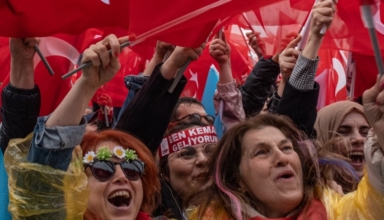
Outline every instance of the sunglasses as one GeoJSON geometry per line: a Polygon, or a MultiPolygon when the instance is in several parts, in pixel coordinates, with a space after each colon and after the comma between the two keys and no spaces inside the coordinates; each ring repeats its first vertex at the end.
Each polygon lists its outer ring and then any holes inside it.
{"type": "Polygon", "coordinates": [[[129,161],[115,162],[100,160],[102,161],[97,161],[90,164],[85,164],[85,169],[89,167],[94,177],[101,182],[105,182],[111,179],[114,175],[116,171],[116,165],[120,165],[122,170],[125,175],[127,179],[134,181],[140,179],[142,176],[144,172],[145,163],[141,161],[137,160],[129,161]]]}

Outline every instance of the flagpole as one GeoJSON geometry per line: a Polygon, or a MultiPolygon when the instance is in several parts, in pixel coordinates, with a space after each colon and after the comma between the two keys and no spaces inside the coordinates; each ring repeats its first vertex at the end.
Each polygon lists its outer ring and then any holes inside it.
{"type": "MultiPolygon", "coordinates": [[[[301,51],[303,50],[307,42],[308,36],[309,36],[310,26],[312,19],[312,10],[311,10],[303,27],[301,31],[300,30],[300,34],[302,37],[301,41],[298,44],[297,49],[301,51]]],[[[320,32],[320,33],[324,34],[326,30],[326,26],[324,26],[323,26],[323,27],[320,32]],[[324,27],[325,27],[325,31],[324,28],[324,27]]],[[[318,3],[319,0],[315,0],[314,5],[317,3],[318,3]]]]}
{"type": "Polygon", "coordinates": [[[42,53],[39,47],[37,46],[39,45],[35,45],[34,48],[35,52],[36,51],[40,58],[43,63],[47,69],[50,75],[54,75],[54,72],[50,65],[42,53]]]}
{"type": "Polygon", "coordinates": [[[384,69],[382,59],[382,57],[376,33],[376,30],[374,26],[373,17],[371,9],[371,5],[367,4],[369,5],[363,5],[362,4],[361,9],[363,16],[365,22],[364,23],[369,32],[370,37],[374,52],[376,62],[378,69],[379,74],[382,76],[384,73],[384,69]]]}
{"type": "MultiPolygon", "coordinates": [[[[90,61],[88,62],[87,62],[81,65],[77,68],[73,70],[62,76],[62,79],[65,79],[81,70],[82,70],[89,67],[93,65],[91,61],[90,61]]],[[[130,45],[133,46],[134,44],[129,41],[125,42],[120,45],[120,50],[121,50],[126,47],[130,45]]],[[[108,50],[109,54],[112,54],[112,50],[108,50]]]]}

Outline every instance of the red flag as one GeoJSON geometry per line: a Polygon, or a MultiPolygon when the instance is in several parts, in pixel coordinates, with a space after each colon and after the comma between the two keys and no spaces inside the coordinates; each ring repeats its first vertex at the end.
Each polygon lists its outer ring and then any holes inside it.
{"type": "Polygon", "coordinates": [[[368,89],[372,87],[376,82],[378,71],[374,56],[370,56],[359,54],[353,53],[353,57],[355,64],[356,72],[356,76],[354,88],[354,98],[356,98],[362,96],[363,92],[368,89]]]}
{"type": "Polygon", "coordinates": [[[219,27],[224,25],[223,21],[234,15],[254,8],[258,8],[281,0],[260,1],[248,0],[201,0],[187,1],[165,0],[163,1],[153,1],[149,3],[145,1],[130,1],[130,8],[141,9],[143,10],[132,10],[130,14],[130,31],[136,34],[138,39],[148,39],[148,38],[161,40],[170,43],[182,46],[193,47],[198,47],[203,41],[204,43],[217,23],[219,27]]]}
{"type": "MultiPolygon", "coordinates": [[[[209,51],[209,45],[207,45],[202,54],[197,61],[192,62],[186,70],[184,74],[188,79],[188,82],[181,96],[187,96],[196,98],[200,101],[202,99],[206,85],[207,78],[210,68],[212,64],[219,70],[217,62],[210,56],[209,51]]],[[[239,44],[230,40],[232,40],[230,30],[223,32],[226,36],[227,41],[231,49],[231,63],[232,75],[234,79],[240,83],[242,75],[249,74],[253,66],[253,62],[250,62],[247,58],[249,53],[248,46],[239,44]]]]}
{"type": "Polygon", "coordinates": [[[0,2],[0,13],[4,22],[0,22],[0,36],[15,37],[37,37],[48,36],[59,33],[76,34],[82,34],[86,29],[98,27],[117,27],[129,29],[129,20],[127,15],[129,14],[129,2],[125,0],[84,0],[80,1],[74,0],[57,0],[53,1],[39,0],[30,1],[28,0],[9,0],[0,2]]]}
{"type": "MultiPolygon", "coordinates": [[[[349,1],[351,0],[339,0],[337,6],[337,11],[331,26],[327,31],[322,44],[322,48],[327,49],[338,49],[356,52],[360,54],[373,55],[373,50],[368,31],[364,24],[360,10],[361,3],[357,0],[349,1]]],[[[364,3],[376,3],[372,5],[373,13],[373,18],[381,50],[383,51],[384,47],[384,27],[383,20],[384,4],[379,0],[370,0],[364,3]]]]}
{"type": "Polygon", "coordinates": [[[347,63],[347,59],[345,54],[343,51],[335,50],[319,50],[319,57],[321,57],[316,76],[315,80],[319,83],[320,87],[320,92],[319,97],[318,104],[317,108],[319,109],[334,102],[342,100],[347,100],[346,79],[346,75],[345,71],[347,63]]]}
{"type": "Polygon", "coordinates": [[[11,60],[9,50],[9,38],[4,37],[0,37],[0,55],[1,53],[0,60],[0,66],[2,67],[0,73],[0,83],[1,81],[0,88],[2,84],[7,75],[10,73],[10,66],[11,60]]]}
{"type": "MultiPolygon", "coordinates": [[[[69,78],[64,80],[60,77],[74,68],[78,61],[81,52],[85,49],[84,47],[97,38],[100,37],[100,33],[96,30],[92,29],[81,35],[77,36],[66,35],[62,34],[49,37],[42,38],[39,45],[40,49],[55,73],[55,75],[51,76],[50,75],[37,54],[34,56],[35,74],[35,83],[40,87],[42,106],[40,111],[40,115],[48,115],[57,107],[68,92],[72,86],[73,81],[69,78]]],[[[9,83],[9,73],[2,85],[1,90],[9,83]]],[[[10,53],[8,49],[4,56],[9,56],[10,53]]]]}
{"type": "Polygon", "coordinates": [[[278,51],[280,51],[292,40],[293,36],[297,35],[305,22],[314,3],[310,1],[285,0],[267,5],[244,13],[233,18],[231,22],[237,23],[244,28],[255,32],[259,32],[261,40],[265,43],[265,48],[263,48],[263,56],[272,56],[278,51]]]}

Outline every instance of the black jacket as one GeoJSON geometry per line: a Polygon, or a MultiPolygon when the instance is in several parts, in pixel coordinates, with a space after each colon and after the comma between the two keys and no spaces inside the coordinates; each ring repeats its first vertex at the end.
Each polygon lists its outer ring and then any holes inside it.
{"type": "Polygon", "coordinates": [[[276,111],[277,114],[288,116],[290,118],[291,118],[298,128],[306,133],[310,138],[315,136],[314,124],[316,120],[317,114],[317,105],[320,86],[315,82],[313,89],[309,90],[299,90],[293,87],[288,81],[285,85],[284,91],[276,111]]]}
{"type": "Polygon", "coordinates": [[[183,219],[183,213],[182,202],[175,191],[173,189],[168,181],[166,181],[161,175],[160,179],[161,187],[161,202],[160,206],[151,214],[155,217],[160,216],[167,216],[165,217],[181,220],[183,219]]]}
{"type": "Polygon", "coordinates": [[[23,138],[32,132],[37,122],[37,119],[39,115],[41,99],[40,94],[39,88],[35,84],[35,88],[29,90],[19,89],[9,84],[2,90],[2,106],[1,108],[2,124],[0,132],[0,143],[3,154],[4,153],[8,144],[9,140],[15,138],[23,138]]]}
{"type": "Polygon", "coordinates": [[[265,102],[270,95],[275,84],[276,79],[280,71],[279,65],[270,59],[266,59],[262,58],[257,62],[252,71],[240,89],[242,96],[243,107],[247,117],[255,114],[261,111],[263,107],[265,102]]]}
{"type": "Polygon", "coordinates": [[[188,80],[183,76],[172,93],[167,92],[173,80],[168,80],[163,77],[160,71],[161,64],[157,65],[150,78],[145,82],[141,88],[135,95],[133,99],[121,115],[115,127],[117,129],[125,131],[137,137],[154,153],[157,149],[161,142],[165,133],[171,117],[174,108],[188,80]]]}

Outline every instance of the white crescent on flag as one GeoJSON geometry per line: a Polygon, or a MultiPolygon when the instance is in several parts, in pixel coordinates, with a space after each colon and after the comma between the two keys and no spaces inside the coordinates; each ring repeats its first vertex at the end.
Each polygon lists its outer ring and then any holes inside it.
{"type": "Polygon", "coordinates": [[[346,86],[346,75],[344,67],[340,61],[340,60],[336,58],[332,58],[332,61],[333,67],[336,72],[338,76],[337,87],[336,85],[335,93],[335,97],[339,91],[346,86]]]}
{"type": "MultiPolygon", "coordinates": [[[[39,47],[42,53],[45,57],[56,56],[58,56],[66,58],[71,61],[71,62],[74,66],[77,62],[79,58],[80,54],[78,50],[69,43],[61,39],[54,37],[44,37],[46,38],[42,38],[39,44],[39,47]]],[[[34,68],[36,68],[37,64],[41,61],[40,57],[36,54],[34,58],[34,68]]]]}
{"type": "Polygon", "coordinates": [[[383,35],[384,35],[384,25],[381,20],[380,15],[380,2],[376,3],[376,5],[377,9],[374,15],[373,16],[374,23],[375,27],[376,30],[383,35]]]}

